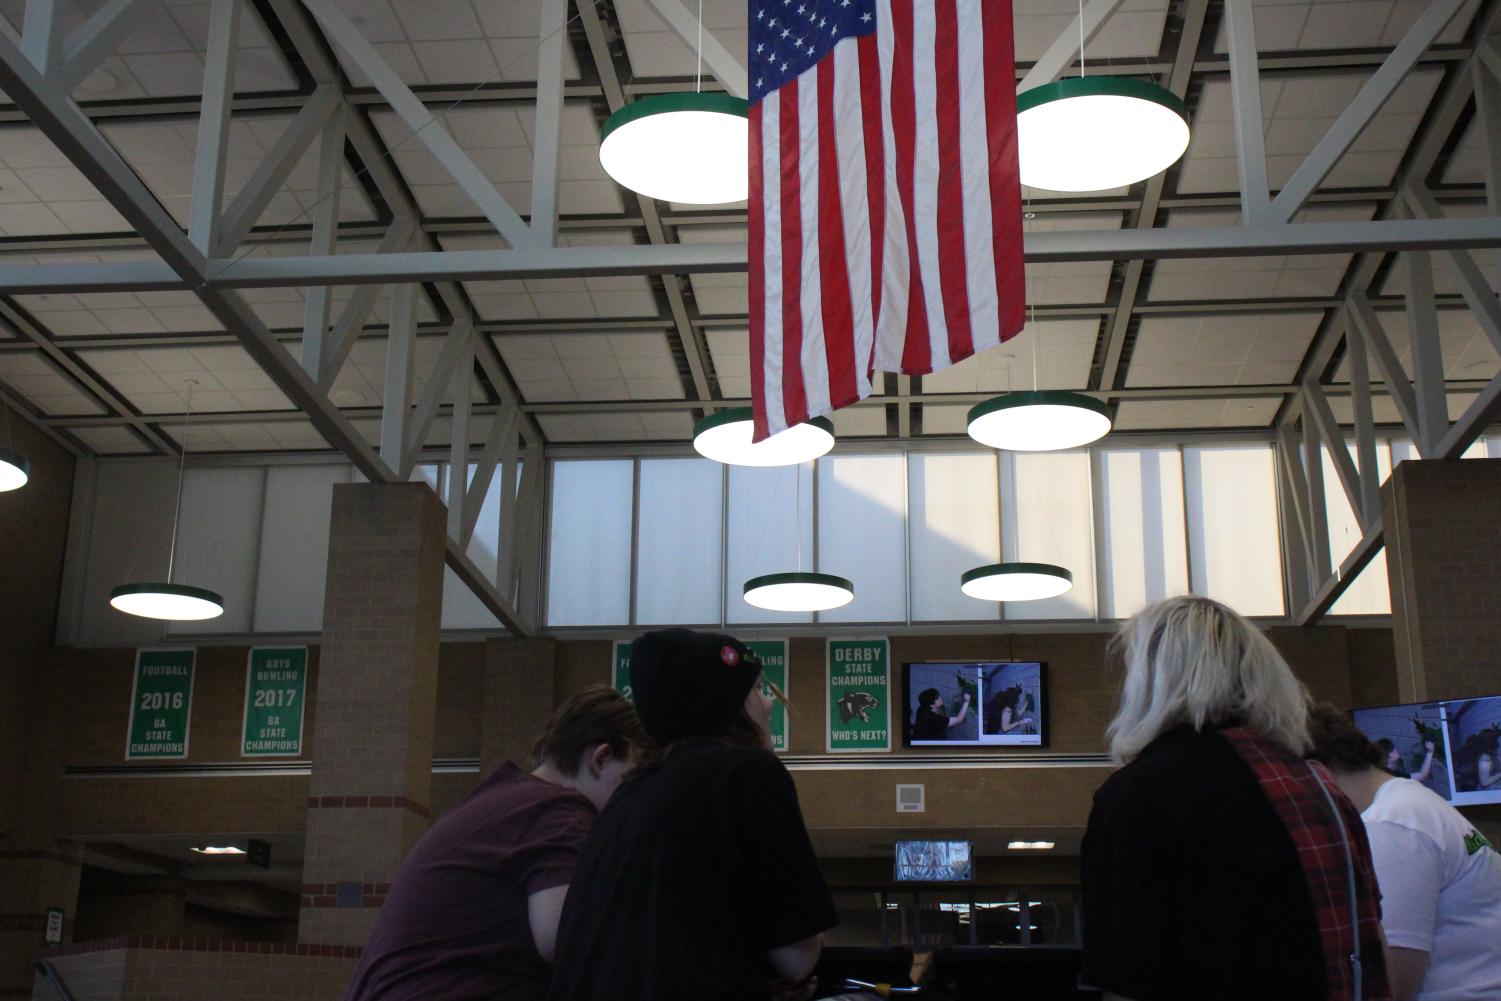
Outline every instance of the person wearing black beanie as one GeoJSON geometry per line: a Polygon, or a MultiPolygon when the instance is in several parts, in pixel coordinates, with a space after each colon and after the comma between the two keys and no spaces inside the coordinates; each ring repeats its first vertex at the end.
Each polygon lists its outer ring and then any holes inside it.
{"type": "Polygon", "coordinates": [[[751,649],[731,636],[676,628],[644,634],[632,646],[630,665],[634,701],[644,729],[662,751],[656,761],[627,781],[605,809],[586,841],[560,921],[550,1001],[791,1001],[812,997],[816,985],[811,976],[826,931],[838,921],[803,822],[792,778],[770,749],[769,719],[772,700],[763,694],[761,666],[751,649]]]}

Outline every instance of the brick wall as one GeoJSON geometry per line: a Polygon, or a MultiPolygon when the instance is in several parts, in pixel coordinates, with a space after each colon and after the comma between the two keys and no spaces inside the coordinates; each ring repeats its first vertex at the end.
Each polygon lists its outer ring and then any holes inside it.
{"type": "Polygon", "coordinates": [[[1424,701],[1501,694],[1501,576],[1496,569],[1501,537],[1501,459],[1457,461],[1409,461],[1401,463],[1381,490],[1401,701],[1424,701]]]}
{"type": "Polygon", "coordinates": [[[11,831],[17,810],[23,802],[21,786],[26,780],[25,749],[31,712],[30,693],[38,656],[54,639],[74,473],[74,457],[27,422],[12,414],[5,418],[10,437],[6,446],[27,456],[31,469],[29,484],[19,490],[0,493],[0,537],[5,540],[5,561],[0,573],[0,677],[5,678],[6,697],[0,700],[0,831],[11,831]]]}
{"type": "MultiPolygon", "coordinates": [[[[144,936],[99,941],[52,952],[47,957],[76,1001],[339,1001],[355,966],[359,950],[353,948],[144,936]]],[[[38,975],[32,994],[33,1001],[57,1001],[49,986],[38,975]]]]}

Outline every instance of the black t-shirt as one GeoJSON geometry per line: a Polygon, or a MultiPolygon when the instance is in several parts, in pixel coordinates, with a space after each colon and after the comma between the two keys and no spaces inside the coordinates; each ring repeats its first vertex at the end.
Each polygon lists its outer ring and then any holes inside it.
{"type": "Polygon", "coordinates": [[[928,707],[919,707],[913,720],[911,736],[913,740],[941,740],[945,739],[949,725],[949,717],[928,707]]]}
{"type": "Polygon", "coordinates": [[[1102,786],[1096,794],[1082,850],[1084,983],[1139,1001],[1319,1001],[1326,993],[1325,969],[1312,899],[1292,840],[1252,771],[1219,733],[1182,727],[1166,732],[1102,786]]]}
{"type": "Polygon", "coordinates": [[[774,975],[765,954],[830,928],[838,922],[801,817],[794,783],[783,765],[769,751],[707,742],[678,745],[663,765],[624,784],[607,806],[587,840],[570,886],[560,925],[550,997],[554,1001],[767,1001],[774,975]]]}

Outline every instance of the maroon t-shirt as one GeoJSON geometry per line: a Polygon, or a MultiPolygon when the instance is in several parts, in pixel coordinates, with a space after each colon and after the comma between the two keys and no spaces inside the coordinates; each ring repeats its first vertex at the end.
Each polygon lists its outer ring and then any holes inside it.
{"type": "Polygon", "coordinates": [[[531,776],[508,762],[483,780],[463,801],[435,822],[399,867],[344,1001],[404,1001],[410,999],[541,1001],[546,996],[552,968],[537,954],[528,919],[527,897],[534,893],[569,883],[583,842],[598,813],[581,794],[531,776]]]}

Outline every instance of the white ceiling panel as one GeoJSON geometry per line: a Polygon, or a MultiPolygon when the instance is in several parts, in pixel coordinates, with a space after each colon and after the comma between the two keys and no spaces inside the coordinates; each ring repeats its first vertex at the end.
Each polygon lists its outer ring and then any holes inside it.
{"type": "Polygon", "coordinates": [[[1093,320],[1050,320],[1029,324],[1011,340],[981,352],[949,368],[921,377],[923,393],[1002,392],[1034,389],[1034,351],[1036,363],[1036,389],[1076,389],[1086,387],[1100,324],[1093,320]]]}
{"type": "Polygon", "coordinates": [[[101,414],[106,410],[92,396],[81,389],[75,381],[39,352],[0,352],[0,379],[48,416],[83,416],[101,414]]]}
{"type": "MultiPolygon", "coordinates": [[[[1445,379],[1490,379],[1501,367],[1501,358],[1469,310],[1452,308],[1439,310],[1437,316],[1441,352],[1443,356],[1445,379]]],[[[1376,315],[1394,351],[1407,372],[1411,374],[1411,340],[1406,314],[1400,310],[1376,310],[1376,315]]],[[[1332,382],[1349,383],[1348,360],[1343,360],[1335,371],[1332,382]]],[[[1379,380],[1380,375],[1372,361],[1371,374],[1373,380],[1379,380]]]]}
{"type": "Polygon", "coordinates": [[[1136,387],[1208,385],[1255,385],[1291,382],[1324,315],[1320,312],[1252,314],[1150,315],[1142,318],[1130,361],[1126,385],[1136,387]]]}
{"type": "Polygon", "coordinates": [[[119,427],[88,427],[70,429],[71,433],[77,437],[96,454],[107,455],[139,454],[148,453],[152,450],[134,433],[128,429],[119,427]]]}
{"type": "Polygon", "coordinates": [[[220,412],[293,409],[293,405],[241,347],[225,346],[187,348],[140,348],[132,350],[104,350],[80,352],[80,358],[144,414],[186,412],[191,379],[192,407],[195,412],[220,412]]]}
{"type": "MultiPolygon", "coordinates": [[[[1130,0],[1123,2],[1086,48],[1086,61],[1155,58],[1162,47],[1168,2],[1164,0],[1130,0]]],[[[1015,0],[1013,6],[1016,58],[1021,63],[1035,62],[1074,21],[1077,10],[1068,4],[1050,0],[1015,0]]]]}
{"type": "Polygon", "coordinates": [[[850,406],[833,412],[830,416],[834,424],[836,437],[842,439],[861,437],[885,437],[888,432],[888,423],[886,417],[886,408],[879,406],[850,406]]]}
{"type": "Polygon", "coordinates": [[[1176,400],[1128,400],[1121,403],[1114,426],[1116,431],[1130,431],[1264,427],[1269,426],[1281,402],[1280,397],[1246,399],[1176,400]]]}
{"type": "Polygon", "coordinates": [[[684,441],[691,439],[693,420],[690,412],[683,411],[579,414],[538,414],[538,421],[549,441],[558,442],[684,441]]]}
{"type": "MultiPolygon", "coordinates": [[[[1304,49],[1332,49],[1394,46],[1427,7],[1427,0],[1326,0],[1285,2],[1262,0],[1254,6],[1257,47],[1260,52],[1271,52],[1304,49]]],[[[1441,45],[1462,42],[1465,28],[1473,19],[1477,0],[1470,0],[1438,38],[1441,45]]],[[[1215,52],[1228,52],[1225,29],[1222,23],[1215,44],[1215,52]]]]}
{"type": "Polygon", "coordinates": [[[527,402],[682,399],[685,393],[665,333],[628,332],[615,334],[509,335],[493,338],[503,359],[527,402]]]}

